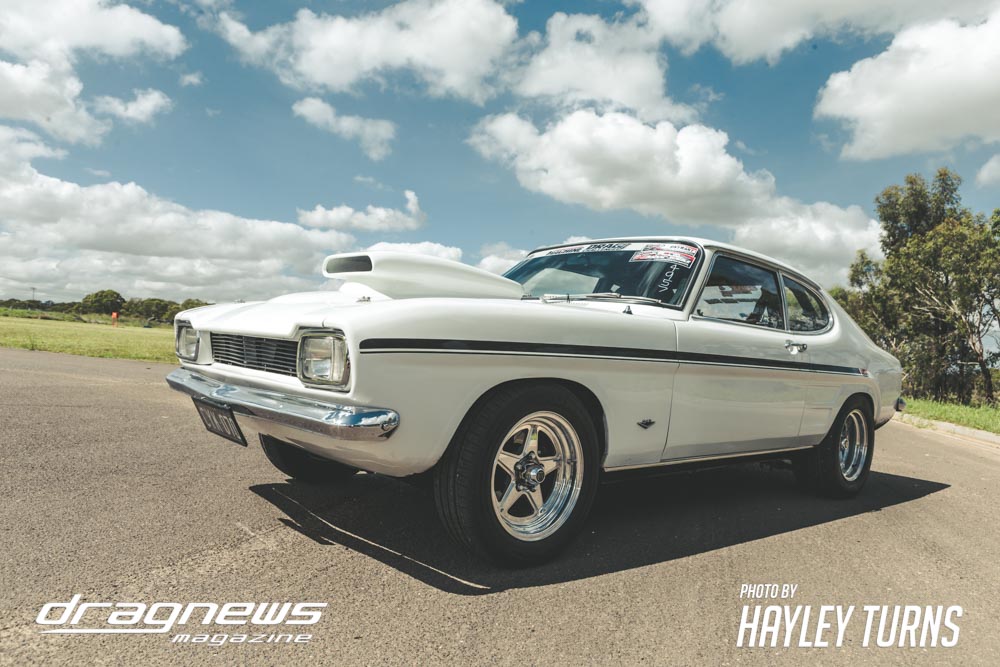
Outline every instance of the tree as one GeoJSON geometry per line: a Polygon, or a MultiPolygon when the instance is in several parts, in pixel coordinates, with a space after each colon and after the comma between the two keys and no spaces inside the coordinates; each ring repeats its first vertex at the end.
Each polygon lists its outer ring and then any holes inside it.
{"type": "Polygon", "coordinates": [[[144,309],[143,311],[144,300],[137,298],[129,298],[122,307],[122,313],[129,316],[136,317],[143,317],[144,309]]]}
{"type": "Polygon", "coordinates": [[[905,355],[907,338],[904,334],[905,310],[883,271],[881,263],[874,260],[863,250],[859,250],[849,270],[849,289],[841,288],[833,288],[830,293],[862,328],[875,343],[901,359],[905,355]]]}
{"type": "Polygon", "coordinates": [[[83,298],[81,303],[84,311],[90,313],[98,313],[109,314],[120,311],[126,301],[122,295],[113,290],[103,290],[90,294],[83,298]]]}
{"type": "Polygon", "coordinates": [[[877,213],[882,229],[880,240],[883,251],[887,256],[905,244],[911,237],[923,234],[938,226],[947,219],[957,217],[961,210],[960,189],[961,177],[946,168],[940,168],[937,172],[930,188],[924,177],[918,174],[910,174],[905,177],[903,186],[893,185],[883,190],[875,199],[877,213]]]}
{"type": "Polygon", "coordinates": [[[180,303],[180,310],[187,310],[204,306],[211,305],[210,303],[201,300],[199,299],[189,298],[180,303]]]}
{"type": "Polygon", "coordinates": [[[995,356],[986,349],[985,340],[998,323],[998,302],[1000,298],[1000,242],[984,219],[975,217],[966,212],[958,219],[949,219],[925,234],[912,238],[892,259],[899,276],[905,276],[905,285],[915,296],[912,306],[916,311],[925,313],[951,325],[971,352],[981,372],[985,400],[990,404],[995,401],[990,368],[995,356]]]}
{"type": "Polygon", "coordinates": [[[143,306],[143,313],[146,318],[157,320],[165,320],[168,312],[172,309],[178,308],[176,302],[156,298],[144,299],[143,306]]]}
{"type": "Polygon", "coordinates": [[[963,207],[959,192],[960,176],[946,169],[939,169],[930,185],[918,174],[909,174],[902,185],[893,185],[883,190],[874,200],[882,228],[881,243],[886,260],[879,262],[861,251],[849,269],[850,287],[831,292],[875,342],[899,358],[905,370],[904,388],[911,395],[970,402],[976,377],[982,377],[982,396],[988,401],[995,401],[991,367],[999,355],[987,351],[985,340],[1000,320],[1000,208],[987,220],[963,207]]]}

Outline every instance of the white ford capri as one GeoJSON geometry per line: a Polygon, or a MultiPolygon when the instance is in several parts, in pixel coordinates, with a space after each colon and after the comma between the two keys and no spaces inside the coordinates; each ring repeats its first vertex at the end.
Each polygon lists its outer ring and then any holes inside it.
{"type": "Polygon", "coordinates": [[[520,565],[545,561],[566,545],[583,526],[602,478],[621,471],[759,459],[789,459],[802,484],[828,496],[851,497],[864,487],[873,458],[875,430],[902,408],[899,361],[873,344],[828,294],[801,273],[769,257],[712,241],[675,237],[616,239],[538,249],[501,277],[462,264],[428,257],[378,252],[332,255],[325,260],[324,275],[342,282],[338,290],[293,294],[263,302],[222,304],[181,312],[175,321],[177,354],[182,367],[166,378],[172,387],[191,396],[207,430],[245,446],[254,434],[275,466],[294,479],[316,484],[337,483],[361,470],[397,477],[430,476],[441,521],[459,543],[498,562],[520,565]]]}

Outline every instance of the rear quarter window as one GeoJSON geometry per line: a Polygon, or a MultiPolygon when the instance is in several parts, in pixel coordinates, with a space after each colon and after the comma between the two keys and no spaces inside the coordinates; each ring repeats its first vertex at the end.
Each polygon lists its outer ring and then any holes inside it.
{"type": "Polygon", "coordinates": [[[816,292],[787,276],[782,277],[785,293],[785,298],[790,331],[803,332],[816,332],[827,328],[831,322],[830,313],[823,301],[816,292]]]}

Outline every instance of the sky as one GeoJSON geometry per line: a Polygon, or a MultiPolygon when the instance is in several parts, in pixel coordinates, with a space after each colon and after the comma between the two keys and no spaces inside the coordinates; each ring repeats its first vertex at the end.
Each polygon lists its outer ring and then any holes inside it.
{"type": "Polygon", "coordinates": [[[130,297],[255,299],[322,287],[321,259],[330,253],[372,249],[427,253],[502,272],[533,248],[579,238],[685,234],[731,242],[783,259],[829,287],[845,282],[847,268],[859,248],[880,257],[872,199],[886,186],[945,165],[962,175],[965,205],[989,213],[1000,201],[1000,0],[581,0],[577,1],[405,0],[396,3],[337,0],[0,0],[0,297],[68,301],[107,287],[130,297]]]}

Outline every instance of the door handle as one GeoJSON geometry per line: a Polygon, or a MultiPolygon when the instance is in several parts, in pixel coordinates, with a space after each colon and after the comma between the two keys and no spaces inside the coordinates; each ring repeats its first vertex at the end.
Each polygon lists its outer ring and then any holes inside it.
{"type": "Polygon", "coordinates": [[[786,340],[784,346],[789,353],[793,355],[804,352],[808,349],[808,345],[805,343],[796,343],[791,340],[786,340]]]}

